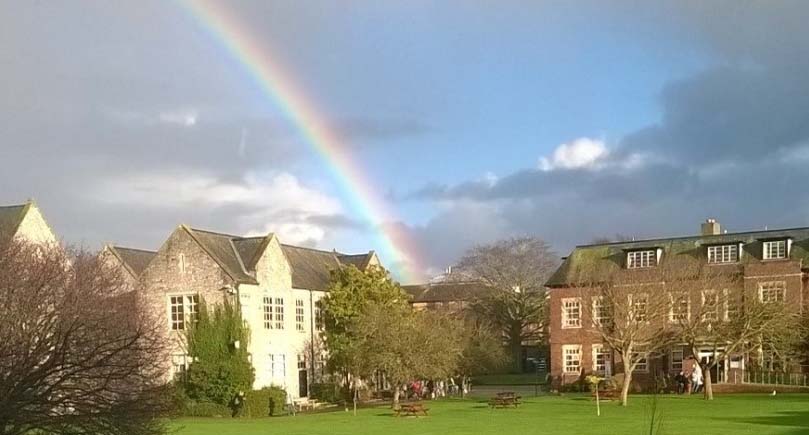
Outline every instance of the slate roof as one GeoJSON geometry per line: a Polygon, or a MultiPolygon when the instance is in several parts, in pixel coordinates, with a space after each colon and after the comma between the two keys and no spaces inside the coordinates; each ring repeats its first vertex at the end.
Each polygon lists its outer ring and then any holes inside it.
{"type": "Polygon", "coordinates": [[[464,301],[471,300],[489,290],[489,287],[478,281],[454,282],[444,282],[415,285],[406,285],[401,288],[410,295],[412,303],[449,302],[464,301]]]}
{"type": "MultiPolygon", "coordinates": [[[[235,281],[240,283],[257,284],[255,276],[255,268],[260,255],[273,236],[245,237],[191,228],[183,226],[200,245],[235,281]]],[[[343,265],[353,264],[360,269],[365,269],[373,255],[373,251],[363,254],[345,254],[334,251],[327,251],[282,244],[281,248],[291,267],[292,288],[326,291],[330,281],[331,271],[343,265]]]]}
{"type": "Polygon", "coordinates": [[[562,287],[576,284],[577,278],[583,271],[598,265],[598,270],[621,269],[624,265],[627,251],[642,249],[662,249],[661,262],[674,255],[686,255],[695,260],[707,261],[707,247],[713,245],[743,243],[741,259],[742,264],[761,261],[764,240],[792,238],[792,246],[789,258],[809,265],[809,227],[730,233],[703,236],[703,235],[609,243],[577,246],[554,273],[545,285],[552,287],[562,287]]]}
{"type": "Polygon", "coordinates": [[[30,207],[31,203],[30,202],[25,204],[4,206],[0,206],[0,243],[4,243],[11,239],[16,234],[17,230],[25,215],[30,207]]]}
{"type": "MultiPolygon", "coordinates": [[[[239,283],[257,284],[254,274],[255,270],[249,270],[247,265],[251,265],[257,249],[254,239],[197,229],[182,226],[198,243],[223,269],[233,280],[239,283]],[[243,258],[242,254],[251,257],[243,258]]],[[[262,242],[265,237],[261,237],[262,242]]]]}
{"type": "Polygon", "coordinates": [[[158,252],[117,246],[108,246],[107,248],[116,256],[117,256],[135,278],[139,277],[154,257],[155,257],[158,252]]]}
{"type": "Polygon", "coordinates": [[[331,271],[342,266],[353,265],[361,270],[367,269],[370,259],[374,256],[374,251],[362,254],[345,254],[334,251],[327,251],[282,244],[281,246],[284,254],[289,262],[292,269],[292,288],[326,291],[330,281],[331,271]]]}

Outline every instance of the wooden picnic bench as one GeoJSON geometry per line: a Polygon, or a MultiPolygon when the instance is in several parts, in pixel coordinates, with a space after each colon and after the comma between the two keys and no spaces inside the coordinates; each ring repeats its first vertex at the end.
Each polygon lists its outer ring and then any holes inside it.
{"type": "Polygon", "coordinates": [[[394,410],[396,416],[420,416],[418,415],[428,416],[429,407],[428,409],[421,403],[418,402],[414,403],[406,403],[400,404],[398,408],[394,410]]]}
{"type": "Polygon", "coordinates": [[[494,409],[495,408],[503,408],[512,407],[517,408],[521,403],[521,396],[516,395],[514,392],[500,392],[502,393],[497,393],[497,395],[489,400],[489,406],[494,409]]]}
{"type": "MultiPolygon", "coordinates": [[[[619,398],[620,394],[620,390],[598,390],[598,396],[600,400],[613,400],[619,398]]],[[[596,392],[592,390],[591,396],[594,401],[596,397],[596,392]]]]}

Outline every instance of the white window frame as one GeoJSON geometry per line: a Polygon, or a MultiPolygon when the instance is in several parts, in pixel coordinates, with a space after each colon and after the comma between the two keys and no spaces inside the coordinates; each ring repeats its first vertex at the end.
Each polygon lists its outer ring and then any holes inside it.
{"type": "Polygon", "coordinates": [[[739,244],[726,244],[724,245],[718,245],[708,246],[708,264],[724,264],[737,263],[739,260],[739,244]]]}
{"type": "Polygon", "coordinates": [[[600,296],[593,299],[592,315],[592,319],[595,326],[604,326],[612,321],[612,311],[610,305],[604,296],[600,296]]]}
{"type": "Polygon", "coordinates": [[[669,292],[669,321],[672,323],[677,323],[683,320],[690,320],[691,303],[688,292],[669,292]],[[680,308],[680,302],[684,296],[686,303],[686,310],[684,319],[680,317],[683,315],[679,311],[675,312],[675,308],[680,308]]]}
{"type": "Polygon", "coordinates": [[[649,295],[646,293],[640,293],[636,294],[629,294],[629,305],[630,309],[629,311],[631,320],[637,322],[649,322],[648,313],[649,295]],[[641,298],[643,301],[643,318],[639,318],[636,311],[636,307],[640,302],[641,298]]]}
{"type": "Polygon", "coordinates": [[[787,285],[785,281],[771,281],[767,282],[760,282],[758,285],[759,301],[763,303],[779,302],[783,304],[786,300],[787,285]],[[781,295],[780,300],[776,296],[775,300],[770,293],[780,290],[781,295]]]}
{"type": "Polygon", "coordinates": [[[787,258],[788,254],[788,241],[785,239],[781,239],[777,240],[763,241],[763,260],[772,260],[783,259],[787,258]]]}
{"type": "Polygon", "coordinates": [[[281,386],[285,386],[286,382],[286,361],[285,354],[269,354],[269,366],[271,379],[271,383],[275,385],[281,386]],[[280,380],[280,384],[275,382],[280,380]]]}
{"type": "Polygon", "coordinates": [[[564,374],[580,374],[581,370],[582,349],[582,345],[562,345],[562,366],[564,374]],[[568,356],[572,356],[569,360],[568,356]],[[576,364],[568,364],[574,362],[576,364]]]}
{"type": "Polygon", "coordinates": [[[649,356],[648,352],[634,352],[633,359],[639,355],[644,355],[641,359],[637,364],[633,372],[634,373],[638,372],[643,373],[647,373],[649,370],[649,356]]]}
{"type": "Polygon", "coordinates": [[[561,300],[562,308],[562,323],[561,327],[564,329],[572,329],[581,328],[582,322],[582,309],[581,298],[564,298],[561,300]],[[575,315],[571,312],[574,310],[576,311],[575,315]]]}
{"type": "Polygon", "coordinates": [[[627,252],[626,263],[628,269],[638,269],[654,267],[658,264],[658,250],[650,249],[652,250],[640,250],[627,252]]]}
{"type": "Polygon", "coordinates": [[[682,348],[672,349],[671,348],[669,361],[670,363],[670,371],[679,371],[683,370],[684,356],[684,352],[682,348]],[[678,364],[675,364],[675,354],[679,354],[679,359],[678,364]]]}
{"type": "Polygon", "coordinates": [[[172,354],[171,358],[172,360],[172,378],[176,378],[179,373],[184,375],[187,371],[190,363],[190,359],[189,355],[185,354],[172,354]]]}
{"type": "Polygon", "coordinates": [[[296,330],[301,333],[305,332],[305,301],[302,299],[296,299],[295,304],[295,316],[296,330]]]}
{"type": "Polygon", "coordinates": [[[728,320],[727,294],[727,289],[724,289],[721,293],[713,289],[706,289],[701,292],[702,301],[702,321],[721,321],[728,320]],[[706,310],[705,305],[709,297],[715,298],[716,303],[715,316],[710,318],[705,315],[709,313],[706,310]]]}
{"type": "Polygon", "coordinates": [[[592,344],[592,369],[594,373],[604,375],[608,373],[612,373],[612,361],[610,349],[602,344],[592,344]],[[599,364],[598,360],[599,356],[603,356],[603,363],[599,364]]]}
{"type": "Polygon", "coordinates": [[[199,305],[199,295],[194,293],[188,293],[184,294],[173,294],[167,295],[168,301],[167,305],[169,329],[172,331],[180,331],[185,330],[188,323],[196,321],[199,305]]]}
{"type": "Polygon", "coordinates": [[[272,298],[268,296],[264,296],[262,306],[262,317],[264,329],[273,329],[273,302],[272,298]]]}

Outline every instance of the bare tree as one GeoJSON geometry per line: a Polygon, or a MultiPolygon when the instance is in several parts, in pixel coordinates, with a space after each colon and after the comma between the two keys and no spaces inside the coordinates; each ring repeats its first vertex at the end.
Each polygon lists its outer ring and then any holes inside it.
{"type": "Polygon", "coordinates": [[[543,240],[531,237],[524,237],[499,241],[489,245],[477,246],[468,251],[458,264],[456,268],[462,271],[464,277],[473,277],[492,289],[471,302],[471,309],[502,334],[507,343],[515,372],[521,369],[523,343],[529,341],[539,341],[545,338],[548,311],[545,283],[559,265],[559,258],[543,240]]]}
{"type": "Polygon", "coordinates": [[[621,404],[626,407],[634,370],[643,362],[649,363],[650,359],[670,345],[674,337],[674,332],[668,321],[669,306],[667,298],[659,296],[665,285],[663,279],[665,272],[655,269],[627,273],[623,270],[605,267],[582,270],[579,280],[582,310],[585,314],[582,326],[619,356],[623,365],[623,380],[621,394],[621,404]]]}
{"type": "Polygon", "coordinates": [[[103,266],[97,256],[82,251],[70,256],[60,249],[46,249],[14,242],[0,248],[0,371],[0,435],[45,434],[156,434],[165,432],[160,417],[166,409],[162,382],[165,372],[162,339],[153,330],[158,323],[151,320],[140,306],[134,292],[123,292],[122,281],[103,266]]]}
{"type": "Polygon", "coordinates": [[[669,321],[676,325],[678,339],[687,345],[704,375],[704,395],[707,400],[713,399],[711,370],[715,368],[719,361],[757,349],[764,345],[785,344],[776,348],[785,350],[792,347],[799,337],[791,332],[799,330],[799,319],[796,311],[788,309],[782,301],[761,301],[757,295],[745,290],[742,272],[737,265],[709,265],[684,258],[672,259],[667,269],[666,285],[670,304],[669,321]],[[703,360],[698,357],[700,348],[711,348],[711,357],[703,360]]]}

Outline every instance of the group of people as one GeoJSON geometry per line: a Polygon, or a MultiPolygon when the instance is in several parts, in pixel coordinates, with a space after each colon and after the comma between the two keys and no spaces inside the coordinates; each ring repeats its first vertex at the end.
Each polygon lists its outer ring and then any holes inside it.
{"type": "Polygon", "coordinates": [[[448,395],[456,395],[460,393],[461,387],[456,383],[454,378],[450,378],[446,381],[442,380],[437,381],[429,380],[416,380],[409,383],[404,387],[405,397],[418,400],[425,399],[432,399],[444,397],[448,395]]]}
{"type": "Polygon", "coordinates": [[[704,383],[703,373],[699,363],[695,358],[691,358],[693,363],[690,372],[686,372],[685,370],[681,370],[675,377],[675,381],[678,394],[685,394],[698,393],[702,390],[704,383]]]}

